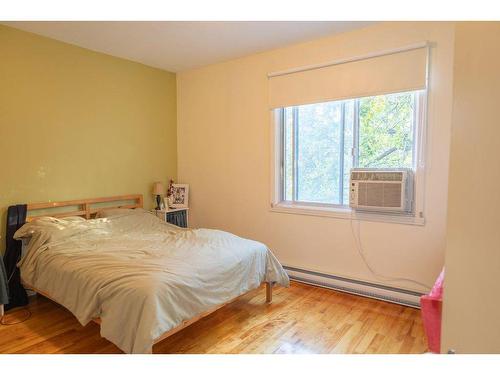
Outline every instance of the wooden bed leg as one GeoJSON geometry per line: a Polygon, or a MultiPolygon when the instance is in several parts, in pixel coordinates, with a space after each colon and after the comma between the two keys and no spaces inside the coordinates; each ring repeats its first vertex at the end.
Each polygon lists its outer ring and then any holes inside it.
{"type": "Polygon", "coordinates": [[[266,301],[267,303],[271,303],[272,301],[272,293],[273,283],[271,282],[266,282],[266,301]]]}

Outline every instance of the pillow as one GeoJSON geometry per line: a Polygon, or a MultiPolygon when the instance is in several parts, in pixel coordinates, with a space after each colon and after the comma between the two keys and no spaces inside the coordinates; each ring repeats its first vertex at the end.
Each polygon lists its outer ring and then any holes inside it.
{"type": "Polygon", "coordinates": [[[103,208],[103,209],[97,212],[95,217],[96,219],[101,218],[106,218],[116,216],[120,216],[147,212],[147,211],[141,208],[134,209],[126,208],[108,208],[110,209],[103,208]]]}
{"type": "Polygon", "coordinates": [[[16,231],[13,237],[14,239],[19,240],[25,239],[28,240],[21,244],[26,248],[31,244],[32,238],[35,234],[39,234],[43,233],[49,235],[52,233],[64,232],[61,230],[68,228],[77,228],[81,225],[79,224],[87,222],[86,218],[75,216],[66,217],[62,218],[58,218],[47,216],[43,216],[27,222],[16,231]]]}
{"type": "MultiPolygon", "coordinates": [[[[57,218],[49,216],[41,216],[29,222],[30,223],[26,222],[23,226],[30,227],[29,223],[33,224],[30,226],[35,226],[36,223],[38,227],[39,226],[50,225],[55,223],[66,222],[70,223],[75,222],[86,221],[86,219],[80,216],[70,216],[61,218],[57,218]]],[[[26,231],[23,237],[19,237],[19,239],[22,239],[22,249],[27,248],[32,235],[33,235],[33,231],[26,231]]]]}

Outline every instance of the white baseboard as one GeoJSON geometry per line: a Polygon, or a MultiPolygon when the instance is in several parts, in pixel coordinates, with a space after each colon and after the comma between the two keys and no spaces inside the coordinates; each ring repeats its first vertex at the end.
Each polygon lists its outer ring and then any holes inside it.
{"type": "Polygon", "coordinates": [[[416,308],[420,308],[420,297],[422,294],[417,292],[364,281],[356,280],[347,278],[298,268],[289,266],[284,267],[291,280],[344,292],[385,301],[416,308]]]}

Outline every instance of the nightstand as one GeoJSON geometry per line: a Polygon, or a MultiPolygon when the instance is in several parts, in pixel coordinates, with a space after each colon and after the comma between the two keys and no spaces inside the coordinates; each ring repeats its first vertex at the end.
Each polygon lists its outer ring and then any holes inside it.
{"type": "Polygon", "coordinates": [[[189,208],[171,208],[167,210],[153,210],[156,215],[160,218],[167,222],[180,227],[184,228],[188,228],[188,212],[189,208]]]}

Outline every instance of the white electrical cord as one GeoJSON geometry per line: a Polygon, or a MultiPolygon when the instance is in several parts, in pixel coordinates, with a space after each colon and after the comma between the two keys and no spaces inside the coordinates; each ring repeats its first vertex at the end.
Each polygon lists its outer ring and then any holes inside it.
{"type": "Polygon", "coordinates": [[[395,277],[388,277],[380,274],[373,269],[366,258],[363,249],[361,240],[360,221],[361,220],[357,220],[358,224],[358,235],[356,236],[353,225],[353,217],[351,212],[350,218],[350,222],[351,230],[354,240],[356,249],[369,271],[377,278],[381,280],[388,281],[401,281],[413,283],[420,286],[424,287],[427,289],[431,289],[431,287],[425,284],[415,280],[407,278],[395,277]]]}

